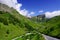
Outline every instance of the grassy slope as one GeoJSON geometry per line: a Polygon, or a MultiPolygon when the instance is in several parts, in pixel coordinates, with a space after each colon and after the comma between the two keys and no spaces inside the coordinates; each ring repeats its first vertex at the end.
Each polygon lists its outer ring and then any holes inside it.
{"type": "Polygon", "coordinates": [[[37,22],[37,24],[40,24],[40,27],[38,29],[40,32],[54,37],[59,38],[60,38],[60,16],[55,16],[57,17],[54,17],[48,20],[46,19],[44,19],[48,21],[44,22],[40,22],[34,21],[37,22]]]}
{"type": "Polygon", "coordinates": [[[3,9],[1,9],[1,11],[0,11],[0,40],[11,40],[11,39],[24,34],[28,32],[32,32],[36,28],[40,26],[37,24],[31,21],[25,17],[19,14],[15,9],[7,7],[6,5],[4,6],[4,5],[0,5],[0,7],[2,7],[3,9]],[[5,8],[5,9],[4,9],[5,8]]]}
{"type": "Polygon", "coordinates": [[[43,32],[46,32],[44,33],[55,37],[60,38],[60,16],[57,16],[52,18],[47,22],[46,22],[45,26],[46,24],[45,31],[43,32]]]}
{"type": "Polygon", "coordinates": [[[22,20],[21,22],[16,18],[9,13],[7,12],[8,13],[2,12],[2,15],[0,11],[0,39],[3,40],[5,39],[8,40],[10,39],[11,40],[11,38],[13,38],[17,36],[19,36],[26,33],[28,29],[25,27],[24,28],[24,24],[22,22],[21,24],[22,20]],[[22,31],[22,29],[23,29],[23,30],[22,31]]]}

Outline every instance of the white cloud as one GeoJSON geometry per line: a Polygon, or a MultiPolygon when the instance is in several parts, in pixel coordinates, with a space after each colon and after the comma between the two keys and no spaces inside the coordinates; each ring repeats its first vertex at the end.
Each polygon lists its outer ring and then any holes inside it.
{"type": "Polygon", "coordinates": [[[36,14],[33,12],[29,13],[32,14],[36,14]]]}
{"type": "Polygon", "coordinates": [[[22,4],[17,3],[17,0],[0,0],[0,3],[8,5],[10,7],[12,7],[18,11],[19,11],[22,5],[22,4]]]}
{"type": "Polygon", "coordinates": [[[13,7],[15,9],[21,14],[28,17],[31,17],[32,14],[34,14],[34,12],[30,12],[29,14],[29,11],[25,9],[21,10],[22,4],[17,2],[17,0],[0,0],[0,3],[8,5],[9,7],[13,7]]]}
{"type": "Polygon", "coordinates": [[[28,11],[25,9],[21,10],[20,9],[20,14],[24,15],[25,16],[29,15],[28,14],[28,11]]]}
{"type": "Polygon", "coordinates": [[[31,18],[33,16],[30,16],[35,14],[35,12],[31,11],[33,12],[31,12],[26,16],[31,18]]]}
{"type": "Polygon", "coordinates": [[[43,10],[40,10],[39,13],[43,12],[43,10]]]}
{"type": "Polygon", "coordinates": [[[15,9],[20,10],[20,9],[22,6],[22,4],[16,4],[15,9]]]}
{"type": "Polygon", "coordinates": [[[45,12],[46,18],[52,18],[52,17],[60,15],[60,10],[56,11],[50,12],[45,12]]]}
{"type": "Polygon", "coordinates": [[[10,7],[12,7],[17,10],[21,10],[20,9],[22,5],[23,4],[19,3],[21,4],[17,3],[17,0],[0,0],[0,3],[8,5],[10,7]]]}
{"type": "Polygon", "coordinates": [[[10,7],[14,7],[17,2],[16,1],[18,0],[0,0],[0,3],[8,5],[10,7]]]}

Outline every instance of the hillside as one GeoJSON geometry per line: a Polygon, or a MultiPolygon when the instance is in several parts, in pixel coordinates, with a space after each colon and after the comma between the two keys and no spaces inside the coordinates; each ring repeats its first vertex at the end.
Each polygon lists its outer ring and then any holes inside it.
{"type": "MultiPolygon", "coordinates": [[[[40,25],[37,24],[31,21],[25,17],[19,14],[15,9],[11,8],[10,9],[7,5],[3,4],[0,3],[0,40],[12,40],[12,39],[25,34],[28,33],[33,32],[31,33],[36,33],[35,28],[39,27],[40,25]]],[[[42,36],[37,37],[38,35],[37,33],[35,37],[35,34],[31,36],[33,36],[34,37],[28,39],[36,40],[44,40],[43,36],[40,34],[42,36]],[[36,38],[37,39],[35,39],[35,38],[36,38]],[[40,39],[38,39],[38,38],[39,38],[40,39]]],[[[19,40],[27,40],[27,38],[25,36],[24,39],[16,39],[19,40]]]]}
{"type": "Polygon", "coordinates": [[[48,20],[44,25],[45,26],[44,30],[46,30],[42,32],[48,35],[53,36],[59,38],[60,38],[60,31],[59,33],[60,29],[60,16],[56,16],[54,17],[50,19],[49,18],[49,22],[48,20]]]}
{"type": "MultiPolygon", "coordinates": [[[[40,26],[38,29],[39,31],[40,32],[44,34],[58,38],[60,38],[60,16],[56,16],[52,18],[48,19],[49,18],[42,18],[44,20],[38,20],[38,18],[36,18],[38,16],[34,17],[31,18],[33,22],[33,18],[34,19],[36,20],[34,22],[41,25],[40,26]]],[[[39,19],[41,19],[41,18],[40,16],[39,19]]]]}

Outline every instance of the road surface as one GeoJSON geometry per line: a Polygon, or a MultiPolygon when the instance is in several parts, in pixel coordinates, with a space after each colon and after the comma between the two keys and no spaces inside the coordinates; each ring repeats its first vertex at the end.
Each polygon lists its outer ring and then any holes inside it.
{"type": "Polygon", "coordinates": [[[60,40],[60,39],[55,38],[42,34],[45,39],[48,40],[60,40]]]}

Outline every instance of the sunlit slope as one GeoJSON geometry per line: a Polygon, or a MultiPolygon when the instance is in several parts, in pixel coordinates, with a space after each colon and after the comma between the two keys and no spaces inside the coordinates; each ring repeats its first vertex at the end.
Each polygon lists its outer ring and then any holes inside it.
{"type": "Polygon", "coordinates": [[[31,21],[25,17],[19,14],[15,9],[11,8],[6,5],[2,4],[0,4],[0,40],[10,40],[16,37],[20,36],[29,32],[34,32],[35,28],[39,27],[39,25],[31,21]]]}
{"type": "Polygon", "coordinates": [[[40,22],[38,23],[37,21],[37,24],[40,24],[40,28],[37,29],[40,31],[40,32],[45,34],[51,36],[58,38],[60,38],[60,16],[56,16],[54,17],[49,19],[45,19],[45,21],[44,22],[40,22]]]}
{"type": "Polygon", "coordinates": [[[45,34],[46,34],[59,38],[60,38],[60,16],[57,16],[52,18],[48,21],[47,21],[45,25],[46,25],[45,30],[44,28],[45,32],[44,30],[45,34]]]}
{"type": "Polygon", "coordinates": [[[37,16],[31,18],[30,20],[40,25],[41,26],[34,29],[36,29],[40,32],[50,36],[57,37],[55,38],[60,38],[60,16],[56,16],[51,18],[48,18],[42,17],[42,20],[40,20],[41,18],[41,14],[39,17],[37,16]]]}

